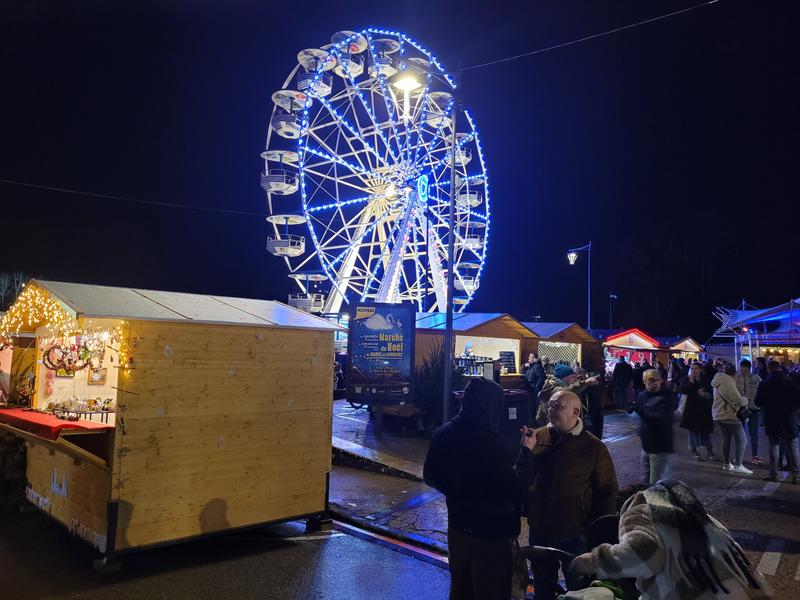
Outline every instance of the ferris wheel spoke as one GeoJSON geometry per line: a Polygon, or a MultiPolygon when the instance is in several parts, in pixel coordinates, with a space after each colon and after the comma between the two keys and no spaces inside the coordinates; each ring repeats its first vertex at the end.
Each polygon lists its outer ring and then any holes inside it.
{"type": "MultiPolygon", "coordinates": [[[[338,174],[336,178],[318,171],[315,168],[305,167],[304,171],[313,175],[314,176],[334,182],[334,183],[343,185],[356,190],[363,194],[368,193],[371,188],[363,183],[363,179],[359,176],[352,174],[338,174]],[[358,183],[351,183],[348,179],[355,178],[358,183]]],[[[312,166],[314,167],[323,165],[328,163],[321,163],[312,166]]]]}
{"type": "MultiPolygon", "coordinates": [[[[360,138],[367,140],[368,137],[372,137],[372,147],[375,148],[380,160],[382,164],[390,164],[390,160],[391,156],[387,149],[387,142],[384,136],[380,135],[380,128],[376,126],[374,121],[370,121],[369,114],[366,119],[373,125],[362,125],[361,120],[358,115],[359,112],[356,107],[354,97],[359,95],[359,91],[352,88],[348,87],[346,91],[352,114],[360,133],[360,138]],[[384,153],[378,152],[381,144],[383,145],[384,153]]],[[[361,98],[362,103],[364,98],[361,98]]]]}
{"type": "Polygon", "coordinates": [[[355,165],[346,161],[340,157],[334,156],[313,148],[306,146],[305,151],[325,160],[336,162],[345,167],[350,169],[355,175],[360,177],[363,181],[364,178],[378,180],[387,185],[393,185],[393,182],[382,175],[373,171],[366,171],[355,165]]]}
{"type": "MultiPolygon", "coordinates": [[[[308,144],[312,137],[321,146],[323,150],[332,156],[337,156],[343,159],[354,159],[358,164],[359,169],[363,171],[371,171],[372,166],[367,155],[362,157],[366,151],[363,150],[359,151],[352,146],[347,138],[340,129],[335,128],[330,131],[337,133],[336,146],[337,150],[333,149],[328,142],[327,137],[324,139],[320,137],[319,132],[322,128],[310,128],[308,131],[308,136],[305,143],[308,144]],[[338,152],[338,145],[343,137],[348,144],[351,152],[338,152]]],[[[335,124],[331,123],[325,126],[335,125],[335,124]]]]}
{"type": "MultiPolygon", "coordinates": [[[[413,164],[416,165],[419,158],[418,151],[420,147],[427,149],[429,143],[425,142],[424,135],[426,122],[419,123],[420,131],[417,142],[418,146],[414,157],[413,164]]],[[[443,137],[443,133],[447,119],[441,117],[432,134],[431,142],[435,139],[443,137]]],[[[452,96],[442,116],[450,114],[455,100],[452,96]]],[[[449,124],[447,129],[450,129],[449,124]]]]}
{"type": "MultiPolygon", "coordinates": [[[[386,147],[389,151],[393,159],[397,162],[397,156],[392,152],[388,141],[382,133],[378,125],[378,121],[373,111],[363,96],[362,92],[349,69],[350,68],[346,68],[346,72],[350,81],[350,85],[360,100],[362,105],[369,116],[378,133],[382,139],[386,147]]],[[[331,50],[334,55],[338,58],[341,58],[342,52],[334,46],[331,50]]]]}
{"type": "MultiPolygon", "coordinates": [[[[323,98],[318,98],[322,104],[329,112],[335,123],[343,127],[353,135],[353,139],[357,139],[362,145],[365,152],[367,152],[377,160],[383,163],[384,166],[389,166],[387,160],[368,142],[359,129],[354,127],[334,108],[330,102],[323,98]]],[[[357,153],[350,143],[351,139],[344,136],[346,140],[351,147],[353,154],[357,153]]],[[[372,169],[371,165],[368,167],[362,164],[362,167],[372,169]]]]}
{"type": "Polygon", "coordinates": [[[431,73],[429,72],[426,77],[426,81],[424,89],[417,99],[412,117],[412,131],[408,135],[407,141],[409,158],[412,165],[416,164],[421,140],[420,138],[421,132],[426,121],[431,78],[431,73]],[[416,134],[416,140],[412,147],[411,138],[414,133],[416,134]],[[412,149],[415,156],[411,157],[412,149]]]}
{"type": "MultiPolygon", "coordinates": [[[[400,142],[399,135],[397,131],[395,118],[396,114],[395,106],[398,102],[389,102],[395,98],[391,94],[386,81],[386,76],[382,69],[377,69],[377,78],[380,88],[379,94],[383,99],[387,114],[394,138],[397,149],[402,157],[403,151],[400,142]]],[[[367,40],[374,61],[374,41],[370,33],[367,33],[367,40]]],[[[373,105],[374,103],[374,91],[373,93],[373,105]]]]}

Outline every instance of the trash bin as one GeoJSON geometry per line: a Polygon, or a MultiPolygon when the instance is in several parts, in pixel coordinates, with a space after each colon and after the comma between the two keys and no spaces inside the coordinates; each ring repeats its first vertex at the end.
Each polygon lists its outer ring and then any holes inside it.
{"type": "MultiPolygon", "coordinates": [[[[511,465],[515,463],[519,451],[521,435],[519,430],[524,425],[531,427],[535,426],[535,416],[531,394],[527,390],[511,389],[503,390],[504,402],[501,423],[499,432],[511,465]]],[[[451,415],[458,414],[464,394],[463,390],[452,393],[451,415]]]]}
{"type": "Polygon", "coordinates": [[[531,427],[535,426],[532,410],[532,397],[530,393],[524,390],[513,389],[504,391],[504,404],[503,417],[501,421],[500,434],[508,455],[509,463],[513,465],[516,460],[519,451],[521,434],[519,430],[523,425],[531,427]]]}

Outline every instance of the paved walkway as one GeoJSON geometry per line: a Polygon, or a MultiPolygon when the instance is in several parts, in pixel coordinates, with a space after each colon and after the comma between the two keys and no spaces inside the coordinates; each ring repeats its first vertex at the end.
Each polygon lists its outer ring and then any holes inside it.
{"type": "MultiPolygon", "coordinates": [[[[695,462],[688,457],[686,431],[676,428],[677,450],[672,477],[685,481],[693,488],[709,511],[729,528],[748,556],[775,588],[777,598],[800,599],[800,486],[762,481],[767,469],[756,467],[753,477],[732,476],[722,470],[720,462],[695,462]]],[[[446,548],[446,508],[443,496],[421,482],[335,466],[331,484],[331,500],[341,510],[364,522],[391,532],[402,532],[433,547],[446,548]]],[[[397,426],[387,425],[383,439],[377,439],[365,410],[354,410],[345,403],[334,408],[334,436],[367,449],[375,460],[392,460],[414,465],[409,471],[419,472],[428,446],[427,440],[403,434],[397,426]]],[[[613,458],[621,486],[639,482],[641,476],[639,439],[635,432],[638,418],[621,413],[607,415],[604,440],[613,458]]],[[[523,519],[522,541],[527,533],[523,519]]],[[[744,458],[750,458],[749,448],[744,458]]],[[[760,443],[766,447],[765,437],[760,443]]]]}

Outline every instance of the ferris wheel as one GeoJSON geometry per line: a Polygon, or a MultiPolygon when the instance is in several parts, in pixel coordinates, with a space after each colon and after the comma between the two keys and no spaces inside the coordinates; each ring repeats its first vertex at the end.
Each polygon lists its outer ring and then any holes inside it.
{"type": "Polygon", "coordinates": [[[485,160],[475,124],[469,112],[459,107],[454,154],[452,122],[455,82],[431,53],[403,33],[379,29],[335,32],[329,44],[301,51],[282,88],[271,95],[274,105],[267,136],[261,185],[266,190],[271,232],[267,239],[267,250],[284,259],[300,291],[289,296],[289,304],[314,312],[337,313],[350,301],[413,302],[419,311],[444,311],[447,300],[447,272],[454,269],[454,311],[462,312],[478,289],[486,255],[490,221],[489,188],[485,160]],[[449,219],[451,175],[455,173],[455,200],[453,225],[449,219]],[[453,265],[448,264],[448,243],[453,235],[455,249],[453,265]]]}

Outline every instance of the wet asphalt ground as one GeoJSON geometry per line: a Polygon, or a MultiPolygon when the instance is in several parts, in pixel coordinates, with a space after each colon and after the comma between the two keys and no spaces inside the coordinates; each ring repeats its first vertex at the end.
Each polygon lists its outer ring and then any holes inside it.
{"type": "MultiPolygon", "coordinates": [[[[22,513],[0,513],[0,600],[191,599],[378,599],[382,598],[423,600],[446,599],[450,579],[442,564],[385,540],[369,541],[362,532],[355,536],[341,531],[306,533],[301,522],[279,525],[123,556],[123,572],[101,576],[90,568],[95,552],[37,511],[22,513]]],[[[800,599],[800,486],[762,481],[767,470],[759,467],[752,477],[729,476],[718,463],[690,461],[685,446],[685,434],[678,429],[678,453],[673,474],[693,487],[713,515],[727,525],[755,565],[764,573],[780,600],[800,599]]],[[[335,465],[331,479],[331,501],[338,512],[371,528],[442,550],[446,548],[446,510],[443,497],[422,482],[335,465]]],[[[423,461],[428,442],[389,424],[384,439],[378,440],[366,413],[337,402],[334,420],[334,436],[390,452],[407,461],[423,461]]],[[[636,418],[618,413],[607,418],[606,438],[622,486],[639,480],[639,441],[635,434],[636,418]]]]}
{"type": "MultiPolygon", "coordinates": [[[[751,455],[749,446],[745,454],[745,465],[755,470],[753,476],[733,476],[723,471],[721,462],[694,461],[689,458],[686,432],[676,427],[676,454],[671,477],[684,481],[693,488],[709,512],[729,528],[748,556],[773,586],[777,599],[800,600],[800,486],[782,482],[764,482],[767,468],[748,465],[751,455]]],[[[446,507],[442,496],[422,483],[343,467],[334,467],[331,484],[331,501],[340,509],[355,515],[364,522],[392,532],[406,532],[433,547],[446,548],[446,507]]],[[[372,423],[365,410],[356,410],[344,402],[336,404],[334,411],[334,435],[410,460],[423,460],[428,443],[388,422],[382,441],[376,438],[372,423]]],[[[637,483],[641,479],[639,438],[636,434],[637,417],[620,412],[606,416],[604,436],[615,464],[620,486],[637,483]]],[[[719,436],[714,437],[717,455],[721,453],[719,436]]],[[[762,436],[760,452],[766,454],[766,438],[762,436]]],[[[521,544],[527,535],[524,519],[521,544]]]]}
{"type": "Polygon", "coordinates": [[[306,534],[301,523],[291,523],[131,554],[123,557],[123,571],[102,576],[91,569],[91,561],[96,555],[87,545],[69,536],[65,530],[37,512],[0,514],[0,599],[7,600],[280,600],[288,599],[373,600],[380,598],[419,600],[436,600],[448,597],[449,575],[445,569],[371,542],[336,531],[306,534]]]}

